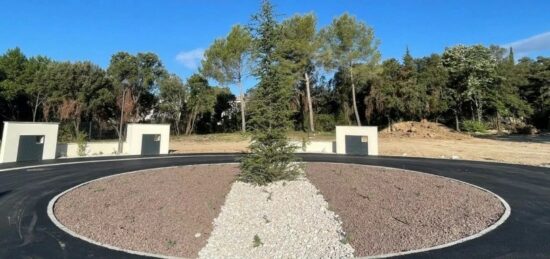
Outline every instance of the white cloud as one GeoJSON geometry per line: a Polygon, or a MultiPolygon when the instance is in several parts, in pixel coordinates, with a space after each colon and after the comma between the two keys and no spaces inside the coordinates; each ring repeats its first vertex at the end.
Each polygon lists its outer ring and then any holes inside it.
{"type": "Polygon", "coordinates": [[[197,68],[199,66],[200,62],[203,58],[204,50],[203,48],[199,48],[188,51],[183,51],[181,52],[176,55],[176,60],[181,63],[187,68],[192,70],[197,68]]]}
{"type": "Polygon", "coordinates": [[[513,42],[501,45],[506,48],[512,47],[516,53],[521,53],[527,55],[532,52],[545,51],[550,50],[550,31],[528,37],[530,38],[523,39],[513,42]]]}

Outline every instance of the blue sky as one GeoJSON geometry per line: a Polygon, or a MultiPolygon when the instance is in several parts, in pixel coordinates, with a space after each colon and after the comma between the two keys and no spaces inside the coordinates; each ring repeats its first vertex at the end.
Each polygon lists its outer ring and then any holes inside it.
{"type": "MultiPolygon", "coordinates": [[[[106,68],[112,54],[118,51],[127,51],[131,53],[150,51],[158,54],[169,71],[185,78],[195,71],[203,50],[216,38],[226,35],[233,24],[248,24],[250,16],[258,10],[259,0],[232,1],[228,0],[175,0],[171,1],[121,0],[98,0],[94,1],[72,0],[45,1],[37,0],[1,0],[0,17],[0,52],[19,46],[27,56],[42,54],[57,60],[89,60],[106,68]]],[[[345,12],[349,12],[373,27],[377,38],[381,40],[380,50],[384,58],[401,57],[407,45],[413,56],[417,57],[443,51],[445,47],[460,44],[495,44],[514,47],[518,55],[535,57],[539,55],[550,56],[550,1],[491,1],[467,0],[397,1],[344,0],[334,1],[304,0],[300,1],[286,0],[273,0],[280,19],[299,13],[313,12],[318,16],[318,27],[326,26],[335,17],[345,12]]]]}

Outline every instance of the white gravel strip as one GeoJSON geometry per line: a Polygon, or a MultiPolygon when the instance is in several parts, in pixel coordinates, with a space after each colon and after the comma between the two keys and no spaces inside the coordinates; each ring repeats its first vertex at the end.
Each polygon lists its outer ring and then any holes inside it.
{"type": "Polygon", "coordinates": [[[338,216],[328,209],[328,204],[314,186],[304,178],[294,181],[278,182],[262,187],[240,182],[234,183],[228,195],[219,216],[214,220],[214,229],[209,238],[207,244],[199,253],[200,258],[352,258],[354,250],[346,241],[338,216]]]}

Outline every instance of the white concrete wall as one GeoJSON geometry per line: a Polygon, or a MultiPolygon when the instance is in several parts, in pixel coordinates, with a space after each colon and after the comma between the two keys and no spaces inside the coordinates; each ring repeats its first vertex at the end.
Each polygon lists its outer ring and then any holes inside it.
{"type": "Polygon", "coordinates": [[[368,155],[378,155],[378,128],[375,126],[336,126],[336,153],[341,154],[346,154],[346,143],[345,139],[346,135],[353,136],[367,136],[368,140],[368,155]]]}
{"type": "Polygon", "coordinates": [[[142,137],[143,134],[157,134],[161,135],[160,148],[160,154],[169,154],[170,124],[128,124],[127,127],[126,137],[126,141],[128,144],[128,148],[126,153],[132,155],[141,155],[142,137]]]}
{"type": "Polygon", "coordinates": [[[4,126],[0,151],[0,163],[16,162],[17,158],[19,141],[20,136],[29,135],[43,135],[44,139],[43,154],[42,159],[55,159],[58,129],[58,123],[44,123],[22,122],[4,122],[4,126]]]}
{"type": "Polygon", "coordinates": [[[312,141],[306,144],[305,150],[303,147],[303,142],[295,141],[294,141],[289,142],[293,145],[297,147],[296,152],[299,153],[335,153],[335,143],[332,141],[312,141]]]}
{"type": "MultiPolygon", "coordinates": [[[[118,141],[103,141],[99,142],[87,142],[85,150],[85,156],[102,156],[117,155],[118,145],[118,141]]],[[[59,157],[79,157],[78,150],[78,143],[58,143],[57,147],[56,156],[59,157]]],[[[123,155],[128,149],[128,145],[125,141],[123,144],[123,155]]]]}

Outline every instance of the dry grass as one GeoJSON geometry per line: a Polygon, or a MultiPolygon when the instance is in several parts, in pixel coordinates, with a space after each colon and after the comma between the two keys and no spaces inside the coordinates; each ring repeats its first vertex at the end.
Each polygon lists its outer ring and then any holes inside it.
{"type": "MultiPolygon", "coordinates": [[[[464,134],[455,132],[441,125],[433,123],[414,123],[407,122],[394,126],[399,129],[390,133],[384,130],[379,134],[379,147],[381,155],[458,159],[501,162],[534,165],[550,166],[550,134],[543,134],[535,136],[519,135],[496,137],[498,136],[482,136],[474,137],[464,134]]],[[[223,152],[246,152],[251,136],[238,133],[226,133],[224,134],[215,134],[172,137],[170,148],[174,153],[200,153],[223,152]]],[[[331,141],[335,140],[334,132],[317,133],[313,135],[303,132],[291,132],[288,137],[293,140],[300,141],[307,139],[311,141],[331,141]]]]}

